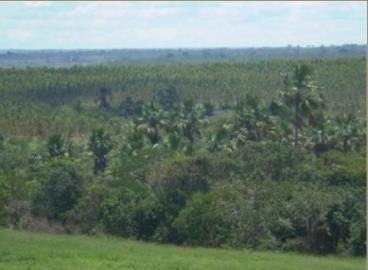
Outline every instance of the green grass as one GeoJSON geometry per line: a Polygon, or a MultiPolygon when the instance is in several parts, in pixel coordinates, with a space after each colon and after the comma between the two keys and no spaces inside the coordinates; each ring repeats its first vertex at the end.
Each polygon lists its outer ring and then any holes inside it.
{"type": "Polygon", "coordinates": [[[365,262],[363,258],[320,257],[270,252],[241,251],[199,248],[188,248],[165,245],[159,245],[143,243],[115,238],[56,235],[15,231],[0,228],[0,269],[46,269],[50,270],[59,269],[153,269],[209,269],[214,270],[219,269],[234,270],[238,269],[249,270],[279,270],[295,269],[300,270],[329,270],[350,269],[355,270],[364,269],[365,262]]]}

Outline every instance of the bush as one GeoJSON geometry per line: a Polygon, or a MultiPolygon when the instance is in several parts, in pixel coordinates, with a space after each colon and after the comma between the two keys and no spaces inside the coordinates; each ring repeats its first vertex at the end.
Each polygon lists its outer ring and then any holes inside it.
{"type": "Polygon", "coordinates": [[[193,245],[202,245],[218,247],[221,246],[242,247],[261,248],[273,248],[275,245],[275,241],[270,234],[267,228],[266,219],[267,215],[265,214],[264,209],[257,209],[256,204],[242,192],[240,192],[241,186],[218,186],[208,193],[197,193],[187,205],[184,209],[181,210],[179,216],[175,219],[174,225],[185,243],[193,245]]]}
{"type": "Polygon", "coordinates": [[[102,223],[106,231],[109,233],[117,235],[124,237],[131,237],[135,235],[136,225],[134,219],[133,219],[135,207],[139,198],[137,194],[128,189],[124,189],[113,192],[102,204],[102,223]]]}
{"type": "Polygon", "coordinates": [[[349,229],[350,233],[349,237],[348,242],[350,249],[350,253],[353,255],[364,256],[366,253],[366,234],[366,201],[360,200],[357,204],[352,210],[352,218],[349,229]]]}
{"type": "Polygon", "coordinates": [[[36,177],[40,184],[35,189],[32,197],[32,205],[33,213],[39,216],[45,216],[50,219],[64,220],[64,215],[67,211],[71,210],[78,200],[82,193],[83,189],[83,179],[71,162],[66,160],[59,160],[55,161],[52,161],[42,166],[36,177]]]}
{"type": "Polygon", "coordinates": [[[366,157],[358,153],[350,153],[346,154],[336,151],[332,151],[325,153],[321,156],[321,160],[325,169],[325,177],[327,182],[331,185],[343,185],[366,186],[366,157]]]}
{"type": "Polygon", "coordinates": [[[106,199],[102,204],[102,224],[107,232],[124,237],[130,237],[147,240],[152,238],[159,223],[157,204],[153,196],[142,193],[137,193],[125,188],[120,190],[117,190],[106,199]]]}
{"type": "Polygon", "coordinates": [[[99,225],[102,215],[101,203],[109,196],[109,192],[108,188],[99,181],[86,188],[86,189],[82,196],[78,201],[74,208],[67,213],[66,217],[68,230],[91,234],[93,233],[95,229],[99,225]]]}
{"type": "Polygon", "coordinates": [[[231,194],[223,194],[219,191],[213,191],[207,194],[197,193],[188,204],[185,208],[181,210],[179,216],[175,219],[174,224],[179,233],[187,244],[195,245],[197,244],[209,246],[220,246],[226,243],[229,239],[233,225],[234,220],[229,219],[229,213],[232,209],[226,199],[227,196],[231,196],[231,194]]]}
{"type": "Polygon", "coordinates": [[[305,154],[299,151],[295,151],[291,146],[283,145],[279,143],[270,143],[248,142],[246,145],[238,149],[234,158],[240,159],[243,163],[243,171],[251,178],[256,178],[269,179],[275,181],[280,181],[293,178],[296,172],[295,168],[299,162],[305,159],[305,154]]]}

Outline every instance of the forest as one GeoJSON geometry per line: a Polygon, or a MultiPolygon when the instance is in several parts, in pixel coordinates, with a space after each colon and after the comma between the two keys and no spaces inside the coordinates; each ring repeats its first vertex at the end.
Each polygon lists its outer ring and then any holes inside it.
{"type": "Polygon", "coordinates": [[[190,246],[245,248],[261,250],[279,250],[315,254],[330,254],[364,256],[366,249],[366,93],[366,59],[362,57],[316,58],[306,59],[262,59],[254,61],[140,65],[93,65],[56,68],[50,67],[0,68],[0,226],[42,232],[95,235],[104,234],[153,242],[190,246]]]}

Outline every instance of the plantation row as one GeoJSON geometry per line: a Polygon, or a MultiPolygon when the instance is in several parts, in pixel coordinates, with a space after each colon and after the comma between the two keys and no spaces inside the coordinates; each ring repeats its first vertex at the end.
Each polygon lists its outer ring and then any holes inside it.
{"type": "MultiPolygon", "coordinates": [[[[284,87],[284,74],[291,71],[294,61],[282,60],[271,60],[249,63],[221,63],[190,65],[117,66],[99,66],[77,67],[59,69],[43,68],[11,69],[0,69],[0,125],[4,134],[44,138],[53,133],[62,132],[66,137],[74,136],[78,137],[83,134],[89,133],[97,123],[105,122],[105,127],[113,133],[121,128],[122,119],[119,114],[101,112],[97,106],[101,87],[109,91],[109,103],[116,109],[120,108],[126,98],[130,97],[136,101],[148,102],[160,91],[167,89],[175,89],[183,100],[190,99],[200,103],[210,102],[216,109],[224,109],[231,108],[237,100],[249,94],[257,96],[263,99],[268,103],[277,97],[278,91],[284,87]]],[[[328,101],[327,112],[332,114],[350,112],[361,118],[365,115],[365,57],[356,59],[310,60],[309,62],[315,70],[314,75],[319,84],[321,92],[328,101]]]]}
{"type": "MultiPolygon", "coordinates": [[[[5,134],[0,139],[0,223],[5,226],[34,230],[74,232],[93,234],[102,232],[125,237],[167,243],[220,247],[224,246],[275,250],[279,249],[324,254],[328,253],[361,255],[365,254],[365,215],[366,135],[364,122],[354,114],[336,113],[327,109],[331,103],[313,70],[313,64],[298,63],[284,70],[279,90],[266,99],[248,93],[231,106],[232,111],[216,110],[216,91],[211,101],[203,102],[194,90],[192,96],[185,96],[180,89],[169,87],[154,93],[149,101],[124,97],[116,104],[118,91],[103,85],[95,91],[92,109],[87,111],[85,103],[72,109],[97,121],[91,131],[87,127],[83,132],[89,135],[87,140],[74,136],[63,136],[62,131],[49,135],[46,127],[40,128],[47,140],[33,141],[5,134]],[[103,117],[110,123],[98,123],[103,117]]],[[[54,100],[51,95],[37,96],[37,90],[18,91],[29,94],[30,104],[36,104],[54,100]]],[[[15,73],[43,71],[49,74],[61,72],[77,74],[86,68],[76,68],[72,70],[43,70],[13,71],[15,73]]],[[[7,97],[7,101],[22,99],[20,95],[7,97]]],[[[72,91],[65,95],[65,103],[74,95],[72,91]]],[[[262,63],[248,67],[266,67],[262,63]]],[[[84,96],[82,89],[77,95],[84,96]]],[[[349,60],[356,64],[360,60],[349,60]]]]}

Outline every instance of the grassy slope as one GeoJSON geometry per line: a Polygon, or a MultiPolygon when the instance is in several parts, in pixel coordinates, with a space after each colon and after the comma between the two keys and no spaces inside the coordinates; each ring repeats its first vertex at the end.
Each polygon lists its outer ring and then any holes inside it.
{"type": "Polygon", "coordinates": [[[267,270],[271,269],[278,270],[296,269],[301,270],[333,270],[364,269],[364,258],[317,257],[277,253],[225,250],[198,248],[186,248],[142,243],[114,238],[91,238],[80,236],[64,236],[12,231],[0,229],[0,269],[46,269],[50,270],[59,269],[153,269],[209,269],[213,270],[220,269],[267,270]]]}

